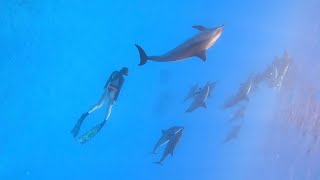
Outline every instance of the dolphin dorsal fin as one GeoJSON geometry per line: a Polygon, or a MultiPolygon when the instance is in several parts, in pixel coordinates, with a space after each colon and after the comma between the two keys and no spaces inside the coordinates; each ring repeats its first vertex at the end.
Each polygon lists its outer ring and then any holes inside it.
{"type": "Polygon", "coordinates": [[[203,26],[199,25],[195,25],[193,26],[192,27],[199,30],[200,31],[205,31],[208,29],[203,26]]]}
{"type": "Polygon", "coordinates": [[[165,130],[161,129],[161,133],[164,134],[165,134],[165,130]]]}
{"type": "Polygon", "coordinates": [[[194,56],[196,56],[201,59],[201,60],[206,61],[206,51],[202,51],[198,53],[194,56]]]}

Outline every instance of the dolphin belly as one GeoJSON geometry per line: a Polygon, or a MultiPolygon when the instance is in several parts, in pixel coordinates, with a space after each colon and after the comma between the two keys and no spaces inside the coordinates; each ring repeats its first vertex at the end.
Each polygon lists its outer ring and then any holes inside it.
{"type": "Polygon", "coordinates": [[[205,46],[205,48],[206,50],[213,46],[213,43],[214,45],[216,41],[220,38],[221,34],[222,33],[218,33],[216,34],[209,39],[205,46]]]}
{"type": "MultiPolygon", "coordinates": [[[[196,53],[198,52],[196,48],[192,47],[184,47],[182,48],[177,48],[172,50],[165,54],[161,56],[160,57],[158,60],[163,62],[176,61],[181,61],[181,60],[189,58],[195,56],[196,53]]],[[[152,58],[151,60],[153,60],[152,58]]]]}
{"type": "Polygon", "coordinates": [[[150,56],[149,59],[154,61],[163,62],[175,61],[179,61],[195,56],[201,52],[204,51],[206,51],[208,46],[208,43],[211,43],[212,40],[210,39],[197,39],[197,37],[195,37],[193,38],[188,40],[175,48],[160,56],[150,56]]]}

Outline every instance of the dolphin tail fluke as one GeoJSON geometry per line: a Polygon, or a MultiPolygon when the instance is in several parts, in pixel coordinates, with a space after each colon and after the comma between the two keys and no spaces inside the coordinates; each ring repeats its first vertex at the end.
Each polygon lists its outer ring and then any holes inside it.
{"type": "Polygon", "coordinates": [[[140,61],[139,66],[141,66],[145,64],[146,64],[146,63],[149,58],[146,53],[139,45],[135,44],[135,45],[137,48],[139,52],[140,56],[140,61]]]}

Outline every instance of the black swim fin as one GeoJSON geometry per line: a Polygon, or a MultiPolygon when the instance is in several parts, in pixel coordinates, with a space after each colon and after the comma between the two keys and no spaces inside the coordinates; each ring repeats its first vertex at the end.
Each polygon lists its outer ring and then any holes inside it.
{"type": "Polygon", "coordinates": [[[79,132],[79,131],[84,120],[89,114],[87,111],[86,113],[82,114],[82,115],[78,120],[74,127],[71,131],[71,132],[75,138],[78,134],[79,132]]]}
{"type": "Polygon", "coordinates": [[[86,133],[79,138],[78,137],[78,142],[81,144],[83,144],[90,140],[101,130],[104,125],[105,125],[106,121],[104,119],[104,121],[91,129],[86,133]]]}
{"type": "Polygon", "coordinates": [[[145,64],[146,64],[146,63],[149,58],[146,53],[139,45],[135,44],[135,45],[137,48],[139,52],[140,57],[140,61],[139,66],[141,66],[145,64]]]}

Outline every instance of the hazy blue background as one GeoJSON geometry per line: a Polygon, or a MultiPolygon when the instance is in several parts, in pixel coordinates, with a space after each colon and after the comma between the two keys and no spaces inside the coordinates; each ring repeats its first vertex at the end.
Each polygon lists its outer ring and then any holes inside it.
{"type": "MultiPolygon", "coordinates": [[[[0,179],[22,180],[29,179],[119,179],[157,180],[170,179],[180,180],[191,179],[207,180],[212,179],[230,180],[256,179],[262,175],[266,180],[271,168],[263,165],[261,150],[261,140],[268,131],[272,131],[264,126],[268,121],[269,109],[274,101],[261,93],[250,103],[245,123],[238,140],[222,146],[221,142],[232,126],[228,121],[231,110],[224,111],[220,108],[224,102],[252,72],[262,71],[273,60],[274,56],[282,54],[285,49],[296,59],[303,58],[305,54],[313,54],[320,45],[310,35],[319,37],[319,14],[320,2],[316,0],[280,0],[259,1],[250,0],[206,1],[202,0],[174,1],[170,0],[152,1],[112,1],[94,0],[90,1],[76,0],[0,0],[0,141],[0,179]],[[91,141],[84,145],[80,145],[72,138],[70,131],[79,116],[99,99],[105,82],[111,72],[124,66],[129,67],[130,73],[108,123],[101,132],[91,141]],[[139,44],[151,55],[161,54],[198,32],[190,26],[199,24],[212,28],[225,23],[225,28],[221,37],[207,53],[207,63],[195,58],[175,63],[161,63],[149,62],[144,66],[138,68],[139,56],[134,44],[139,44]],[[153,156],[149,153],[160,135],[160,130],[168,128],[174,125],[180,125],[186,128],[173,157],[168,157],[162,167],[152,163],[160,158],[161,154],[153,156]],[[200,109],[191,114],[183,114],[187,106],[182,101],[190,86],[197,82],[203,85],[208,80],[219,81],[216,91],[207,103],[208,110],[200,109]]],[[[84,124],[81,133],[103,120],[105,107],[90,116],[84,124]]]]}

